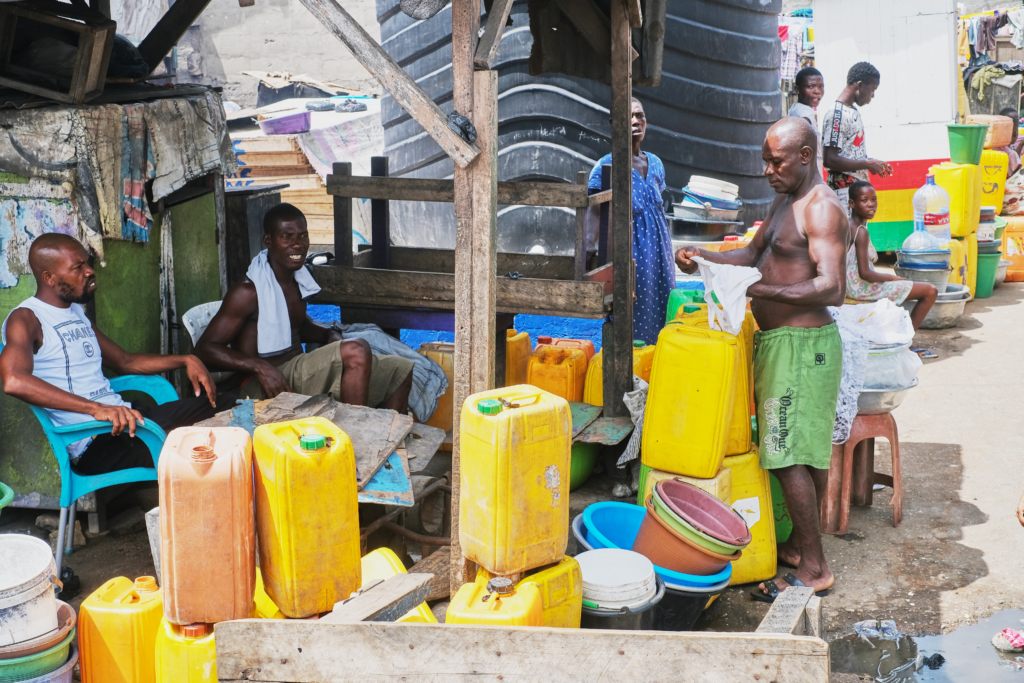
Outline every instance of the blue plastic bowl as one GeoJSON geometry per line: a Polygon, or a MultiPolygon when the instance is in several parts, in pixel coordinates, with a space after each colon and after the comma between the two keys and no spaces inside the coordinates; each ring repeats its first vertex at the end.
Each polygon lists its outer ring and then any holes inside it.
{"type": "MultiPolygon", "coordinates": [[[[633,504],[610,501],[591,504],[573,521],[573,532],[579,542],[588,549],[609,548],[632,549],[637,534],[647,512],[645,508],[633,504]]],[[[732,563],[728,563],[721,572],[710,576],[690,575],[672,571],[655,565],[655,572],[660,575],[666,584],[681,587],[687,586],[705,588],[719,584],[728,585],[732,572],[732,563]]]]}

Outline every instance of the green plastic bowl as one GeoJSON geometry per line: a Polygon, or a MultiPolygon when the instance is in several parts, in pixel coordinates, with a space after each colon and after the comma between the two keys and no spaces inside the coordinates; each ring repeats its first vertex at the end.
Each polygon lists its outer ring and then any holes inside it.
{"type": "Polygon", "coordinates": [[[659,518],[663,521],[673,530],[691,540],[696,544],[713,552],[723,555],[732,555],[745,547],[724,543],[705,534],[695,528],[677,515],[664,503],[655,487],[652,491],[652,497],[655,510],[659,518]]]}
{"type": "Polygon", "coordinates": [[[76,628],[72,628],[68,635],[58,644],[48,650],[24,657],[4,660],[0,660],[0,683],[14,683],[40,677],[56,671],[67,663],[72,642],[76,634],[76,628]]]}
{"type": "Polygon", "coordinates": [[[571,447],[571,457],[569,481],[570,492],[583,485],[590,477],[594,469],[599,449],[599,444],[592,443],[574,442],[571,447]]]}
{"type": "Polygon", "coordinates": [[[11,503],[14,497],[14,493],[12,489],[4,483],[0,482],[0,513],[2,509],[11,503]]]}

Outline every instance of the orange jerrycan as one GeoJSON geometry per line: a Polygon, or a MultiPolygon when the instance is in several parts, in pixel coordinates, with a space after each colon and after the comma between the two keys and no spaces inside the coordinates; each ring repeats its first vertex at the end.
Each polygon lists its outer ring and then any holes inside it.
{"type": "Polygon", "coordinates": [[[361,585],[360,546],[355,459],[350,439],[340,428],[324,418],[313,417],[259,426],[254,433],[256,474],[256,512],[261,572],[267,594],[287,618],[302,618],[331,610],[336,602],[347,598],[361,585]]]}
{"type": "Polygon", "coordinates": [[[569,406],[564,399],[528,385],[519,386],[476,393],[465,400],[461,415],[461,444],[460,539],[464,555],[495,575],[505,576],[560,561],[564,555],[568,534],[571,421],[569,406]]]}
{"type": "Polygon", "coordinates": [[[587,370],[587,359],[583,350],[538,345],[529,360],[526,383],[569,401],[579,402],[583,400],[583,396],[587,370]]]}
{"type": "Polygon", "coordinates": [[[250,613],[255,587],[255,530],[254,526],[251,440],[247,431],[236,427],[203,428],[186,427],[170,431],[158,462],[160,506],[162,587],[165,618],[173,624],[210,623],[245,618],[250,613]]]}
{"type": "MultiPolygon", "coordinates": [[[[588,404],[598,406],[603,406],[603,355],[600,350],[589,362],[587,370],[583,401],[588,404]]],[[[648,382],[649,382],[655,348],[655,345],[648,345],[641,340],[633,340],[633,374],[648,382]]]]}
{"type": "Polygon", "coordinates": [[[453,427],[454,358],[454,344],[446,342],[427,342],[420,345],[418,352],[436,362],[443,370],[448,380],[448,386],[443,395],[438,398],[436,410],[424,424],[441,429],[448,433],[453,427]]]}
{"type": "Polygon", "coordinates": [[[529,333],[525,332],[519,332],[511,329],[506,331],[506,365],[505,386],[512,386],[526,383],[528,363],[533,349],[529,333]]]}
{"type": "Polygon", "coordinates": [[[537,347],[547,346],[559,348],[578,349],[584,352],[588,362],[595,356],[595,348],[593,342],[589,340],[582,340],[562,338],[555,338],[548,336],[538,336],[537,341],[537,347]]]}
{"type": "MultiPolygon", "coordinates": [[[[362,557],[361,562],[363,586],[381,580],[385,580],[396,575],[407,573],[406,568],[396,554],[389,548],[383,547],[373,551],[362,557]]],[[[436,618],[428,605],[424,602],[401,617],[395,622],[412,623],[438,623],[436,618]]]]}
{"type": "Polygon", "coordinates": [[[543,608],[542,599],[538,587],[530,582],[515,587],[510,579],[503,577],[498,577],[488,580],[478,575],[477,581],[462,586],[451,601],[446,614],[446,624],[468,624],[498,626],[543,626],[543,608]]]}
{"type": "Polygon", "coordinates": [[[157,683],[217,683],[217,677],[214,629],[212,624],[199,623],[181,626],[170,623],[165,619],[161,623],[156,642],[155,654],[156,676],[157,683]]]}
{"type": "Polygon", "coordinates": [[[741,370],[740,361],[740,342],[735,335],[685,324],[671,323],[664,328],[659,335],[645,413],[642,435],[642,463],[654,469],[699,478],[713,478],[722,465],[730,435],[737,392],[736,387],[741,370]]]}
{"type": "Polygon", "coordinates": [[[83,683],[155,683],[155,668],[154,655],[157,635],[163,615],[162,593],[153,577],[142,577],[133,582],[122,576],[107,582],[83,601],[80,610],[78,624],[81,678],[83,683]]]}
{"type": "MultiPolygon", "coordinates": [[[[542,604],[542,626],[556,628],[579,628],[581,623],[582,603],[582,576],[580,567],[575,558],[566,556],[558,563],[528,571],[515,587],[519,589],[528,583],[535,585],[540,592],[542,604]]],[[[485,583],[496,577],[484,568],[479,568],[476,581],[485,583]]]]}

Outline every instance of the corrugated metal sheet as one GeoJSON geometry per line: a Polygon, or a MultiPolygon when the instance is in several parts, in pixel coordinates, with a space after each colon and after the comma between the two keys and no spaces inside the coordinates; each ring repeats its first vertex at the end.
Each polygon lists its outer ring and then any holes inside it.
{"type": "MultiPolygon", "coordinates": [[[[694,172],[737,183],[748,206],[748,223],[762,216],[774,194],[761,176],[760,151],[766,129],[780,116],[781,98],[777,83],[780,52],[776,22],[782,0],[669,0],[661,86],[635,91],[647,111],[649,126],[644,148],[657,154],[665,163],[669,187],[680,188],[694,172]]],[[[610,92],[608,85],[554,73],[530,76],[528,64],[532,43],[525,0],[518,0],[512,8],[513,25],[506,29],[495,68],[499,73],[499,179],[574,182],[578,171],[586,171],[610,149],[608,111],[610,92]]],[[[447,113],[452,110],[451,77],[450,6],[426,21],[416,21],[400,12],[398,0],[378,0],[377,6],[383,46],[447,113]]],[[[452,161],[388,95],[381,102],[386,151],[392,176],[441,178],[453,176],[452,161]]],[[[538,245],[550,253],[571,254],[574,213],[563,208],[501,207],[499,211],[499,249],[523,251],[538,245]]],[[[451,205],[392,202],[392,235],[397,244],[454,247],[454,218],[451,205]]]]}

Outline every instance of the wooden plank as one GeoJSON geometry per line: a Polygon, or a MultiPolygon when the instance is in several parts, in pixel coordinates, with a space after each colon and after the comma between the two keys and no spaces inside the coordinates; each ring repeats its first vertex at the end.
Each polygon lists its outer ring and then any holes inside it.
{"type": "Polygon", "coordinates": [[[611,201],[612,194],[610,190],[605,190],[588,196],[588,206],[594,206],[603,204],[611,201]]]}
{"type": "MultiPolygon", "coordinates": [[[[458,265],[456,275],[441,273],[423,273],[328,266],[311,266],[313,275],[322,289],[313,300],[317,303],[356,306],[385,306],[447,310],[456,310],[457,289],[471,290],[475,282],[457,288],[458,265]]],[[[496,309],[503,313],[517,314],[522,313],[596,319],[606,316],[602,282],[532,279],[525,278],[513,279],[497,278],[496,309]]]]}
{"type": "MultiPolygon", "coordinates": [[[[335,259],[335,265],[352,267],[353,254],[352,217],[352,199],[336,196],[333,199],[333,239],[335,259]]],[[[332,166],[332,177],[351,176],[351,162],[335,162],[332,166]]]]}
{"type": "Polygon", "coordinates": [[[414,565],[409,571],[415,573],[422,573],[431,574],[435,577],[431,580],[429,592],[425,600],[431,601],[449,597],[450,591],[450,566],[451,552],[450,547],[442,546],[430,555],[414,565]]]}
{"type": "Polygon", "coordinates": [[[817,638],[772,634],[590,630],[532,627],[507,627],[390,623],[326,624],[317,621],[248,619],[218,623],[215,627],[218,676],[222,682],[240,680],[291,683],[329,683],[357,681],[533,682],[644,683],[669,680],[678,683],[744,683],[777,681],[781,683],[827,683],[829,679],[828,645],[817,638]]]}
{"type": "Polygon", "coordinates": [[[487,70],[491,69],[498,52],[503,34],[509,18],[511,8],[514,0],[494,0],[488,15],[486,26],[475,52],[474,63],[475,68],[481,70],[487,70]]]}
{"type": "MultiPolygon", "coordinates": [[[[574,270],[573,275],[575,280],[583,280],[585,275],[587,256],[585,240],[585,223],[586,209],[577,206],[576,211],[576,221],[574,239],[574,270]]],[[[584,170],[577,173],[577,184],[586,187],[588,173],[584,170]]]]}
{"type": "MultiPolygon", "coordinates": [[[[472,344],[474,336],[473,297],[473,178],[470,169],[456,167],[453,172],[453,198],[456,221],[456,240],[453,302],[455,313],[455,341],[453,395],[453,432],[454,436],[452,470],[450,591],[453,597],[460,586],[475,579],[475,566],[462,555],[459,534],[459,519],[461,478],[460,469],[460,442],[459,431],[461,408],[467,396],[472,393],[472,344]]],[[[453,102],[455,110],[473,119],[474,97],[473,59],[479,34],[480,5],[478,0],[452,0],[452,57],[453,102]]]]}
{"type": "MultiPolygon", "coordinates": [[[[385,269],[390,268],[390,224],[389,201],[385,199],[373,199],[371,203],[371,237],[372,267],[385,269]]],[[[388,176],[388,157],[374,155],[371,159],[371,176],[377,181],[388,176]]]]}
{"type": "Polygon", "coordinates": [[[414,422],[405,440],[405,445],[409,460],[419,459],[413,466],[417,469],[422,469],[439,448],[446,435],[445,430],[414,422]]]}
{"type": "Polygon", "coordinates": [[[428,573],[402,573],[390,577],[360,591],[349,599],[336,603],[331,613],[322,616],[319,623],[328,623],[349,624],[363,622],[393,622],[421,604],[427,597],[433,575],[428,573]]]}
{"type": "MultiPolygon", "coordinates": [[[[574,279],[574,257],[537,254],[528,254],[497,252],[496,272],[502,276],[514,271],[526,278],[568,280],[574,279]]],[[[393,270],[406,271],[451,273],[455,272],[455,250],[409,247],[391,247],[391,266],[393,270]]]]}
{"type": "Polygon", "coordinates": [[[584,279],[588,281],[601,282],[606,296],[611,295],[612,291],[614,272],[613,264],[608,263],[584,274],[584,279]]]}
{"type": "Polygon", "coordinates": [[[556,4],[565,16],[577,29],[594,50],[603,63],[611,63],[611,33],[608,19],[592,0],[556,0],[556,4]]]}
{"type": "Polygon", "coordinates": [[[755,633],[794,634],[803,634],[805,623],[805,611],[808,602],[814,595],[814,589],[809,587],[791,586],[782,592],[773,602],[769,611],[762,620],[755,633]]]}
{"type": "Polygon", "coordinates": [[[634,28],[640,28],[643,24],[643,18],[641,6],[641,0],[625,0],[628,15],[629,25],[634,28]]]}
{"type": "Polygon", "coordinates": [[[149,67],[151,73],[158,67],[164,58],[180,40],[210,2],[210,0],[176,0],[137,47],[139,52],[149,67]]]}
{"type": "Polygon", "coordinates": [[[305,7],[337,38],[346,46],[353,55],[381,84],[394,98],[423,128],[453,160],[457,168],[464,168],[480,154],[478,148],[465,140],[448,126],[447,116],[417,84],[336,0],[300,0],[305,7]]]}
{"type": "Polygon", "coordinates": [[[623,394],[632,390],[632,359],[634,282],[632,264],[633,227],[632,222],[631,74],[629,52],[631,37],[626,5],[634,0],[611,0],[612,73],[611,78],[612,99],[611,108],[612,126],[612,192],[615,199],[612,203],[610,235],[611,247],[610,260],[618,266],[613,271],[613,315],[610,322],[605,324],[603,337],[604,379],[604,414],[608,417],[623,417],[629,414],[622,401],[623,394]]]}
{"type": "MultiPolygon", "coordinates": [[[[454,181],[441,179],[393,178],[384,179],[365,176],[355,176],[340,178],[327,176],[327,192],[332,195],[364,199],[384,199],[400,201],[454,202],[454,181]]],[[[498,182],[497,187],[497,203],[501,205],[554,206],[574,208],[590,206],[610,199],[610,193],[588,197],[586,187],[575,184],[516,181],[512,182],[498,182]]]]}
{"type": "Polygon", "coordinates": [[[805,617],[804,632],[798,635],[803,635],[821,638],[824,638],[824,626],[822,604],[821,598],[815,595],[808,600],[805,610],[805,617]]]}

